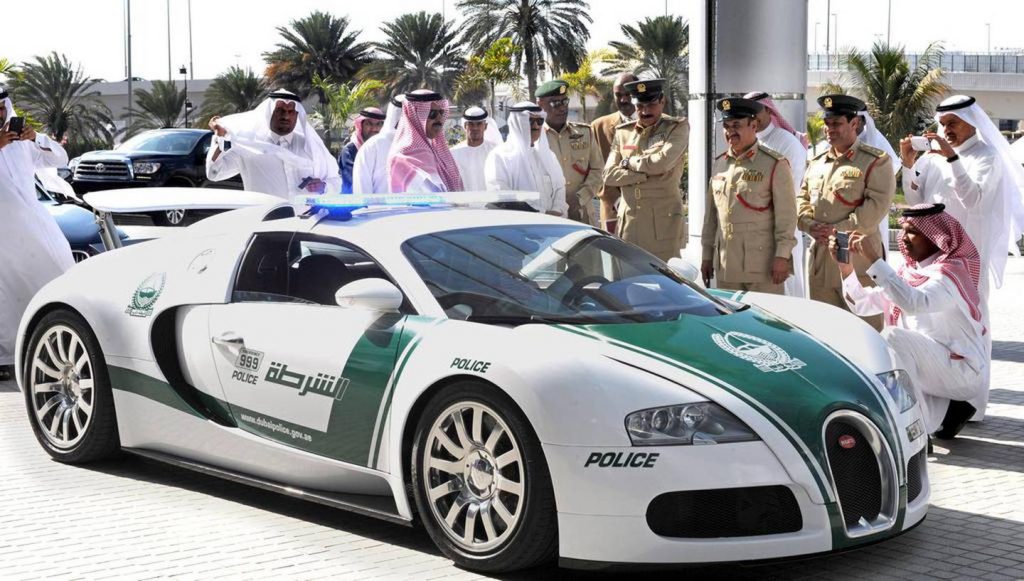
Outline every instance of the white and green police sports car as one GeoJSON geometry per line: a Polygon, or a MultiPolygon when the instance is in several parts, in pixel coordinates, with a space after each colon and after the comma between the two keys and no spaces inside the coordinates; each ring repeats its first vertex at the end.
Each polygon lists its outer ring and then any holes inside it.
{"type": "MultiPolygon", "coordinates": [[[[477,571],[514,571],[559,557],[565,567],[596,567],[611,563],[686,563],[758,560],[847,549],[898,535],[923,521],[929,493],[920,410],[879,335],[854,316],[823,304],[777,296],[704,291],[646,252],[588,226],[536,213],[445,207],[330,208],[337,198],[323,198],[323,210],[296,215],[291,204],[260,205],[221,214],[157,240],[102,254],[71,269],[36,295],[20,324],[17,373],[33,428],[44,450],[63,463],[88,462],[124,451],[400,523],[420,521],[446,556],[477,571]]],[[[97,193],[89,204],[112,210],[126,202],[97,193]]],[[[341,205],[374,201],[350,196],[341,205]]],[[[399,204],[421,199],[377,198],[399,204]]]]}

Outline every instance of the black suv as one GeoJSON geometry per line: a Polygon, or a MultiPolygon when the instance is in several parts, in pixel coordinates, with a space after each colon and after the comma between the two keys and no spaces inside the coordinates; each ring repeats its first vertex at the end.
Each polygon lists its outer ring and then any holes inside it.
{"type": "MultiPolygon", "coordinates": [[[[73,162],[73,188],[80,194],[100,190],[137,187],[201,187],[208,186],[233,189],[242,189],[242,182],[238,176],[223,182],[211,182],[206,178],[205,165],[206,155],[211,143],[212,132],[204,129],[160,129],[143,132],[123,142],[113,150],[88,152],[73,162]]],[[[185,224],[187,216],[184,210],[168,210],[150,216],[157,225],[179,226],[185,224]]]]}

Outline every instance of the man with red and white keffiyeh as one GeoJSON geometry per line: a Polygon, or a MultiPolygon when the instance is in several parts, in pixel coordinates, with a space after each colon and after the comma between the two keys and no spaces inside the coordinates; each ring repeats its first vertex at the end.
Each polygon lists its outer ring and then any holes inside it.
{"type": "Polygon", "coordinates": [[[384,124],[386,117],[385,113],[376,107],[368,107],[361,110],[353,122],[353,132],[348,142],[343,148],[338,160],[342,182],[342,193],[353,193],[353,169],[358,152],[364,142],[380,132],[384,124]]]}
{"type": "MultiPolygon", "coordinates": [[[[850,235],[849,252],[861,254],[873,264],[867,271],[878,287],[862,288],[849,263],[838,263],[843,279],[843,290],[851,310],[861,316],[886,314],[886,327],[882,332],[900,367],[908,372],[917,399],[922,403],[927,432],[942,438],[953,438],[976,411],[965,401],[978,395],[983,386],[981,378],[990,363],[983,341],[982,305],[979,290],[981,263],[977,248],[956,218],[945,212],[943,204],[920,204],[904,211],[900,223],[903,232],[898,245],[906,263],[897,270],[889,266],[872,246],[861,244],[865,236],[855,232],[850,235]]],[[[833,258],[836,254],[835,236],[830,241],[833,258]]]]}
{"type": "Polygon", "coordinates": [[[463,183],[456,163],[445,140],[444,125],[448,112],[448,102],[440,94],[427,90],[418,90],[407,94],[398,126],[387,160],[388,183],[391,193],[425,193],[463,191],[463,183]]]}

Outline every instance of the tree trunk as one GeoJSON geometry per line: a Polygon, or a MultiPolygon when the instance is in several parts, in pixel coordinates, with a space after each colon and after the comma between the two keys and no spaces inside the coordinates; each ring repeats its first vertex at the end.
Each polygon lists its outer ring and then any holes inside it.
{"type": "Polygon", "coordinates": [[[495,91],[496,93],[495,82],[493,81],[489,81],[490,97],[490,107],[489,116],[497,123],[496,96],[495,91]]]}

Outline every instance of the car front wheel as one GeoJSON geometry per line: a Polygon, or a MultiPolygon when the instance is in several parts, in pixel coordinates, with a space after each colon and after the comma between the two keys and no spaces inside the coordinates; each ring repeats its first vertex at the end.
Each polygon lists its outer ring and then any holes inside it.
{"type": "Polygon", "coordinates": [[[551,481],[539,441],[523,414],[509,397],[488,385],[475,382],[463,382],[449,387],[431,400],[418,423],[412,453],[412,474],[416,504],[425,527],[442,552],[460,566],[483,572],[506,572],[533,567],[553,558],[557,551],[557,519],[551,481]]]}
{"type": "Polygon", "coordinates": [[[29,342],[22,383],[28,413],[37,440],[53,458],[66,463],[81,463],[104,459],[115,455],[120,448],[112,393],[106,367],[98,341],[83,318],[73,311],[61,309],[47,314],[36,327],[29,342]]]}

